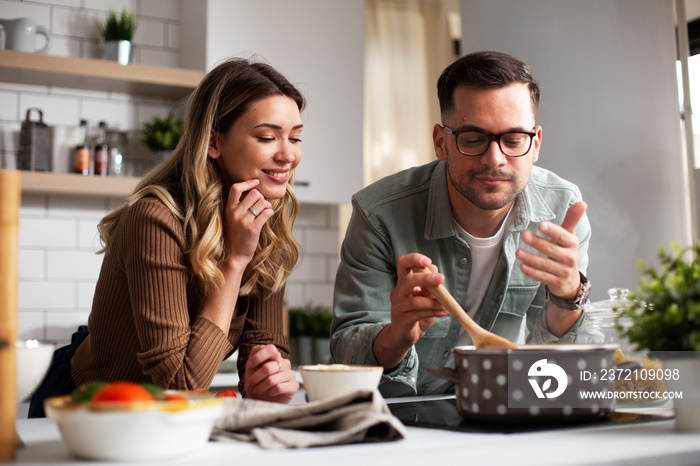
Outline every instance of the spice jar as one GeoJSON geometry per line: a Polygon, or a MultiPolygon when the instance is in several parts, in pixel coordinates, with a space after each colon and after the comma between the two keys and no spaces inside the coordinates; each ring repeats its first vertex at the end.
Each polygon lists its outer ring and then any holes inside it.
{"type": "Polygon", "coordinates": [[[610,344],[616,344],[624,351],[631,351],[634,347],[622,334],[618,326],[624,327],[630,324],[625,317],[620,318],[626,305],[632,303],[627,297],[629,290],[624,288],[613,288],[608,290],[609,299],[590,303],[583,306],[586,317],[585,321],[576,332],[575,343],[610,344]]]}

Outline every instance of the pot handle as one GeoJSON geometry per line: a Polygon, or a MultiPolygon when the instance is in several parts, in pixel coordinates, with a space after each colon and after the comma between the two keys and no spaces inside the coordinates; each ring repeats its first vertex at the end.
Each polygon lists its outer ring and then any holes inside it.
{"type": "Polygon", "coordinates": [[[460,381],[459,374],[457,370],[439,366],[431,365],[426,368],[427,373],[440,378],[446,379],[455,383],[459,385],[460,381]]]}

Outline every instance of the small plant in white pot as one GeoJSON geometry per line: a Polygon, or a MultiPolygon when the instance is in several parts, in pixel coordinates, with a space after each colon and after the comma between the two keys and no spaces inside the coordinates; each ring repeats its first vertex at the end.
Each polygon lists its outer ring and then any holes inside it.
{"type": "Polygon", "coordinates": [[[114,11],[110,10],[105,22],[95,22],[103,41],[103,58],[107,60],[118,61],[120,64],[125,65],[131,62],[132,54],[132,43],[134,34],[137,27],[138,23],[133,14],[125,9],[120,15],[114,11]]]}

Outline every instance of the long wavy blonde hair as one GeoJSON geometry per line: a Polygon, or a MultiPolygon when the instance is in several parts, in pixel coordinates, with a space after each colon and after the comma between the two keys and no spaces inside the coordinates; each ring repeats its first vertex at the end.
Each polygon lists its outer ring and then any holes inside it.
{"type": "MultiPolygon", "coordinates": [[[[216,265],[227,253],[223,247],[223,187],[218,166],[208,155],[209,139],[213,129],[224,134],[242,114],[246,112],[252,102],[268,96],[281,95],[293,98],[301,112],[305,106],[305,100],[299,91],[283,76],[269,65],[236,58],[225,61],[207,74],[191,96],[181,139],[171,156],[144,176],[131,196],[118,208],[104,217],[97,226],[103,247],[100,252],[107,252],[112,244],[112,233],[126,207],[147,196],[156,196],[183,222],[187,244],[186,252],[191,268],[191,276],[205,293],[213,286],[222,286],[225,278],[216,265]]],[[[275,215],[263,226],[255,254],[244,273],[239,295],[262,295],[262,289],[280,291],[300,256],[300,245],[291,232],[298,212],[298,202],[292,188],[293,178],[288,181],[284,198],[271,200],[275,215]]]]}

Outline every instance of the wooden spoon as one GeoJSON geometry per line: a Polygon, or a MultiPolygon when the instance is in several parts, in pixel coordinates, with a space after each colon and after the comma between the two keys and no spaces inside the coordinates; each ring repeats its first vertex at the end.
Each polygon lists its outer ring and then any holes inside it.
{"type": "MultiPolygon", "coordinates": [[[[432,294],[450,313],[462,326],[471,338],[476,348],[517,349],[516,345],[510,341],[500,336],[486,330],[477,324],[464,310],[444,286],[442,284],[437,286],[426,286],[432,294]]],[[[429,269],[416,267],[412,269],[414,273],[432,273],[429,269]]]]}

